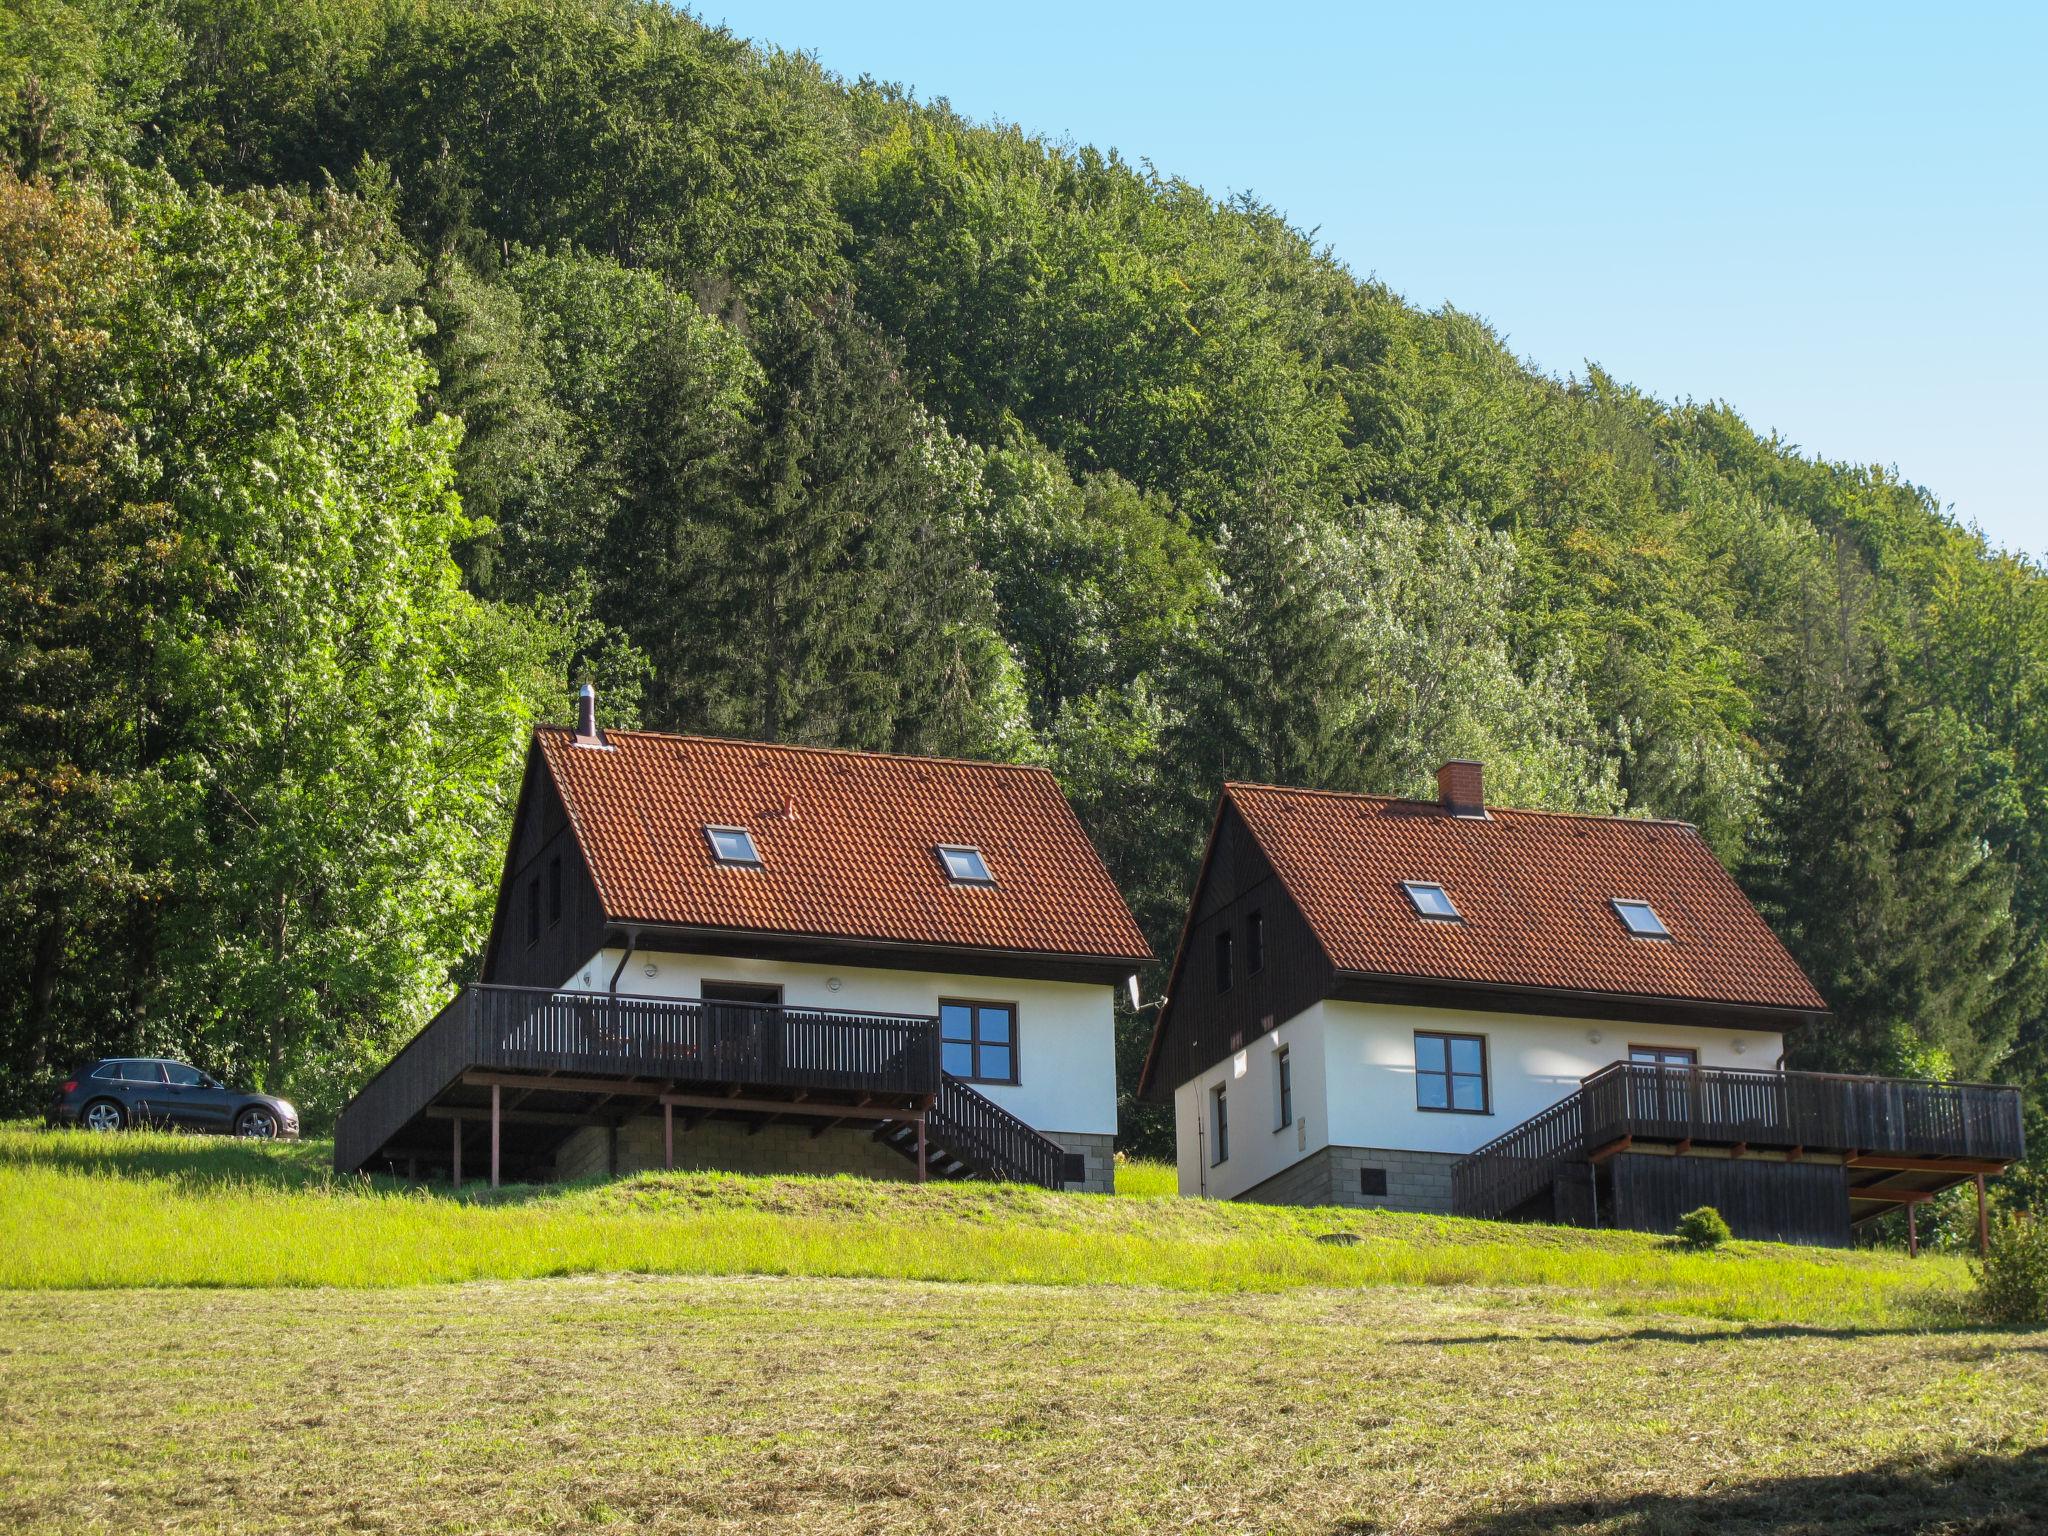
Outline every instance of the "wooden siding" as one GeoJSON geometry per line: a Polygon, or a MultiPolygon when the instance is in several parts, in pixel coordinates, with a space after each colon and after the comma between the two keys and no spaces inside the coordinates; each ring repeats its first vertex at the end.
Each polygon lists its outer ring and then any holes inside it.
{"type": "Polygon", "coordinates": [[[1722,1213],[1736,1238],[1832,1246],[1850,1245],[1846,1170],[1842,1164],[1667,1156],[1627,1153],[1611,1159],[1611,1185],[1601,1193],[1603,1224],[1646,1232],[1671,1234],[1683,1214],[1708,1204],[1722,1213]]]}
{"type": "Polygon", "coordinates": [[[1142,1096],[1154,1102],[1170,1101],[1173,1089],[1330,994],[1331,966],[1304,919],[1234,806],[1222,804],[1192,899],[1190,917],[1169,983],[1169,999],[1142,1096]],[[1217,934],[1228,931],[1233,941],[1233,980],[1228,992],[1218,992],[1214,959],[1217,934]],[[1255,975],[1249,970],[1248,919],[1254,911],[1263,914],[1264,966],[1255,975]]]}
{"type": "Polygon", "coordinates": [[[481,979],[486,983],[554,989],[566,985],[584,963],[605,946],[606,917],[562,801],[538,751],[530,750],[481,979]],[[550,921],[547,904],[550,860],[562,860],[563,910],[559,920],[550,921]],[[542,904],[541,933],[536,943],[527,942],[526,915],[529,885],[539,880],[542,904]]]}

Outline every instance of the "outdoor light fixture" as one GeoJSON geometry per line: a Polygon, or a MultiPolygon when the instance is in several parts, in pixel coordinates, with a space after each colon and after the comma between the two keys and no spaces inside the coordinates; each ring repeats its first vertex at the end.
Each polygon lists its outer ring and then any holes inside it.
{"type": "Polygon", "coordinates": [[[1597,1045],[1601,1042],[1603,1037],[1601,1031],[1597,1029],[1588,1030],[1587,1037],[1588,1041],[1592,1044],[1597,1045]]]}
{"type": "Polygon", "coordinates": [[[655,976],[658,968],[655,962],[650,961],[645,964],[644,971],[645,975],[651,978],[655,976]]]}

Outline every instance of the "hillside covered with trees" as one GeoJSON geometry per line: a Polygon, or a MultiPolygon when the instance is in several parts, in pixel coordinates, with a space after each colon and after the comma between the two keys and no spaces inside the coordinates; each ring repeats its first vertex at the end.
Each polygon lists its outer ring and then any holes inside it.
{"type": "MultiPolygon", "coordinates": [[[[172,1049],[330,1112],[477,959],[526,729],[593,679],[612,723],[1047,763],[1059,773],[1159,951],[1170,952],[1216,786],[1226,777],[1417,794],[1444,756],[1480,757],[1502,802],[1683,818],[1698,824],[1838,1010],[1834,1028],[1796,1041],[1795,1065],[2029,1081],[2048,1077],[2048,572],[1956,525],[1930,493],[1887,469],[1816,462],[1715,404],[1659,402],[1592,367],[1567,380],[1531,371],[1470,314],[1420,310],[1344,267],[1274,208],[1211,195],[1110,154],[1039,140],[743,43],[649,0],[5,0],[0,15],[0,665],[0,1047],[18,1108],[71,1059],[106,1048],[172,1049]]],[[[1126,1019],[1128,1093],[1147,1021],[1126,1019]]]]}

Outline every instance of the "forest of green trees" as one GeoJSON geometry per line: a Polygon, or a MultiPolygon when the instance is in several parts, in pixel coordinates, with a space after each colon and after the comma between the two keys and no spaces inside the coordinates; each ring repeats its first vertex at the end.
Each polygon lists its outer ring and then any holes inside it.
{"type": "MultiPolygon", "coordinates": [[[[595,680],[612,723],[1047,763],[1058,772],[1158,950],[1170,951],[1216,787],[1226,776],[1408,794],[1448,755],[1480,757],[1502,802],[1671,816],[1697,822],[1837,1009],[1833,1028],[1797,1039],[1795,1065],[2027,1081],[2038,1148],[2048,1067],[2048,571],[1987,544],[1896,471],[1815,461],[1715,404],[1658,402],[1591,367],[1564,381],[1529,369],[1472,315],[1420,310],[1343,266],[1274,208],[1228,201],[1110,154],[1040,140],[744,43],[650,0],[0,0],[0,667],[0,1048],[15,1109],[76,1058],[105,1048],[167,1050],[298,1097],[318,1124],[477,961],[526,731],[595,680]]],[[[1146,1024],[1126,1019],[1126,1094],[1146,1024]]]]}

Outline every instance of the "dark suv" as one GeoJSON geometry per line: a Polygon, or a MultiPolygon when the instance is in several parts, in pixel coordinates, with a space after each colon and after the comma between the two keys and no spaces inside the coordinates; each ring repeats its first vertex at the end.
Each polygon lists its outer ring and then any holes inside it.
{"type": "Polygon", "coordinates": [[[106,1132],[144,1123],[260,1139],[295,1139],[299,1133],[298,1113],[289,1102],[273,1096],[235,1090],[186,1063],[160,1058],[104,1058],[84,1066],[61,1084],[44,1118],[48,1126],[73,1125],[106,1132]]]}

